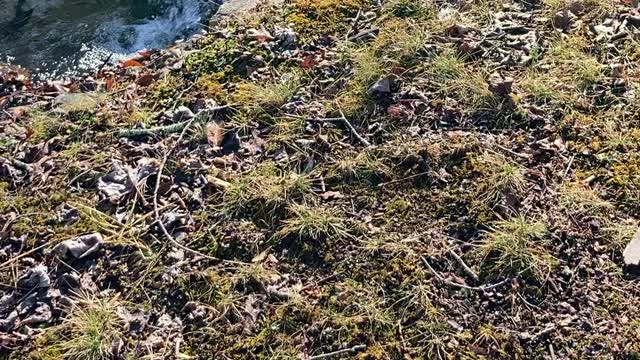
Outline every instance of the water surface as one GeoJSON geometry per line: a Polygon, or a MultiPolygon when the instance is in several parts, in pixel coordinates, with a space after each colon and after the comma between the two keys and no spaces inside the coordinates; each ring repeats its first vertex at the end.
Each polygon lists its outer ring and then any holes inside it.
{"type": "Polygon", "coordinates": [[[2,0],[3,5],[0,9],[0,62],[8,62],[24,66],[39,73],[41,77],[57,77],[75,73],[81,73],[99,67],[109,56],[114,61],[146,48],[159,48],[198,30],[205,17],[215,6],[214,1],[208,0],[2,0]]]}

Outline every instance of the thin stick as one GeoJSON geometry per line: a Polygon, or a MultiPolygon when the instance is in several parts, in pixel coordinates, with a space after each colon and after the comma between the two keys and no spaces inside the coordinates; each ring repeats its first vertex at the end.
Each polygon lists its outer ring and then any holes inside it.
{"type": "Polygon", "coordinates": [[[475,291],[482,292],[496,288],[506,284],[512,281],[512,279],[508,278],[500,282],[494,284],[475,287],[470,286],[453,282],[445,279],[438,273],[435,270],[423,256],[421,256],[421,259],[433,275],[439,280],[449,286],[454,287],[475,291]]]}
{"type": "Polygon", "coordinates": [[[497,144],[494,144],[496,147],[513,155],[525,159],[530,159],[530,156],[526,154],[524,154],[518,153],[512,150],[502,146],[496,143],[497,144]]]}
{"type": "Polygon", "coordinates": [[[402,182],[416,178],[429,174],[428,170],[427,172],[424,172],[416,174],[400,179],[398,179],[390,181],[383,183],[378,184],[377,186],[380,187],[402,182]]]}
{"type": "Polygon", "coordinates": [[[352,353],[360,351],[366,349],[366,345],[355,345],[353,347],[332,352],[318,355],[310,357],[309,360],[317,360],[324,359],[344,354],[348,353],[352,353]]]}
{"type": "Polygon", "coordinates": [[[222,259],[204,254],[196,250],[191,249],[186,246],[179,243],[173,237],[167,230],[160,217],[158,201],[158,196],[163,170],[170,155],[182,140],[193,122],[198,118],[194,116],[184,127],[178,139],[168,151],[164,154],[163,159],[159,168],[153,196],[153,200],[154,212],[156,220],[166,238],[175,246],[185,251],[204,258],[206,259],[223,262],[237,264],[244,264],[244,263],[235,261],[222,259]]]}
{"type": "Polygon", "coordinates": [[[347,119],[341,109],[340,111],[339,109],[342,120],[348,128],[353,135],[366,147],[368,147],[372,145],[358,133],[352,125],[347,119]]]}
{"type": "Polygon", "coordinates": [[[113,53],[111,53],[103,62],[97,70],[96,73],[96,75],[99,75],[111,59],[113,57],[113,53]]]}
{"type": "Polygon", "coordinates": [[[449,253],[458,263],[469,276],[474,279],[475,282],[479,281],[479,277],[478,276],[464,261],[459,255],[452,250],[450,250],[449,253]]]}
{"type": "Polygon", "coordinates": [[[572,155],[565,171],[563,174],[562,181],[564,182],[569,172],[575,158],[575,154],[573,155],[572,155]]]}
{"type": "Polygon", "coordinates": [[[318,286],[336,278],[339,274],[340,273],[335,273],[321,279],[315,282],[310,283],[306,285],[302,288],[302,291],[308,290],[312,288],[314,286],[318,286]]]}

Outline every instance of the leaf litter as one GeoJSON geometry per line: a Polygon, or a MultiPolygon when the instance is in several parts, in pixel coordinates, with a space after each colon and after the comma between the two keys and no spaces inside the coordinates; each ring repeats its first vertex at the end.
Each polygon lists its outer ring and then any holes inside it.
{"type": "Polygon", "coordinates": [[[90,76],[33,85],[26,70],[0,67],[0,349],[8,358],[65,359],[355,358],[359,359],[540,358],[548,359],[635,358],[640,352],[636,242],[640,204],[640,155],[637,102],[640,25],[637,2],[575,1],[441,3],[413,0],[296,0],[275,6],[262,4],[245,16],[214,20],[208,32],[164,50],[148,51],[90,76]]]}

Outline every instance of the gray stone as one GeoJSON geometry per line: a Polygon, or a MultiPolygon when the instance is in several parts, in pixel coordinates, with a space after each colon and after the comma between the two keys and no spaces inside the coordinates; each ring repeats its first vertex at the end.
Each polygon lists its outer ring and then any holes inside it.
{"type": "Polygon", "coordinates": [[[374,84],[369,88],[367,92],[369,96],[377,96],[387,94],[392,92],[392,90],[399,78],[398,76],[391,74],[393,75],[388,75],[380,79],[374,84]]]}
{"type": "Polygon", "coordinates": [[[178,122],[185,121],[191,119],[195,116],[192,111],[188,108],[184,106],[180,106],[177,110],[173,115],[173,120],[174,122],[178,122]]]}
{"type": "MultiPolygon", "coordinates": [[[[228,0],[223,3],[219,8],[214,16],[214,20],[226,17],[233,16],[240,16],[247,13],[261,3],[265,2],[258,0],[228,0]]],[[[278,6],[283,4],[285,0],[272,0],[266,2],[278,6]]]]}

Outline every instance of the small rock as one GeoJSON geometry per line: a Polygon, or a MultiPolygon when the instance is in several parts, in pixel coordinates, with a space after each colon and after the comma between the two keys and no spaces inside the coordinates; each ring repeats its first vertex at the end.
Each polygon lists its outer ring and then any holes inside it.
{"type": "Polygon", "coordinates": [[[188,108],[184,106],[180,106],[173,115],[173,121],[175,122],[179,122],[191,119],[195,116],[192,111],[188,108]]]}
{"type": "Polygon", "coordinates": [[[369,88],[367,92],[369,96],[382,95],[390,93],[395,84],[398,80],[398,76],[394,75],[389,75],[380,79],[373,85],[369,88]]]}
{"type": "Polygon", "coordinates": [[[632,239],[627,245],[623,253],[624,263],[627,269],[631,269],[636,270],[640,265],[640,230],[638,230],[632,239]]]}

